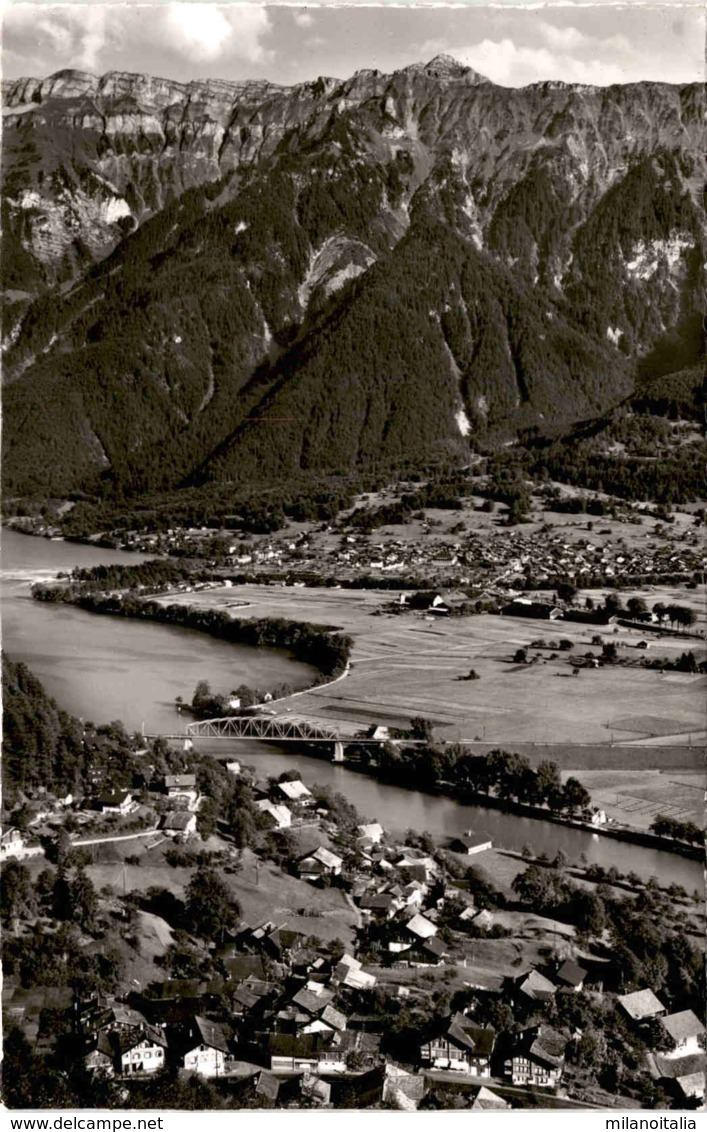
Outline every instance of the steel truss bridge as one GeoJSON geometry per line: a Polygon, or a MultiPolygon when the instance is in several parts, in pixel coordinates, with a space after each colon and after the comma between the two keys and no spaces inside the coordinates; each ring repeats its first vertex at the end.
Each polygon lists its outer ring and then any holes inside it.
{"type": "Polygon", "coordinates": [[[352,736],[342,734],[325,724],[314,723],[302,718],[286,715],[274,717],[257,715],[259,716],[233,716],[203,720],[189,723],[183,737],[190,739],[252,739],[276,742],[292,742],[315,741],[335,743],[352,741],[352,736]]]}

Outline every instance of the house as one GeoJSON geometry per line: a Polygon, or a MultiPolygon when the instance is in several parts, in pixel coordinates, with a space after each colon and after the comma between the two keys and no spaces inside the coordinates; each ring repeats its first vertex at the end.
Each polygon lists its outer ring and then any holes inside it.
{"type": "Polygon", "coordinates": [[[505,1063],[505,1075],[513,1085],[552,1088],[556,1086],[562,1078],[567,1040],[549,1026],[541,1025],[527,1028],[513,1036],[510,1054],[505,1063]]]}
{"type": "Polygon", "coordinates": [[[147,1024],[138,1027],[114,1030],[109,1033],[109,1040],[112,1051],[115,1071],[122,1076],[147,1075],[158,1072],[164,1067],[167,1047],[167,1041],[161,1029],[147,1024]]]}
{"type": "Polygon", "coordinates": [[[377,1066],[367,1072],[332,1081],[332,1102],[335,1106],[359,1109],[381,1106],[385,1081],[385,1066],[377,1066]]]}
{"type": "Polygon", "coordinates": [[[313,798],[311,793],[301,780],[292,780],[278,783],[277,789],[280,794],[290,802],[304,806],[308,806],[313,804],[313,798]]]}
{"type": "Polygon", "coordinates": [[[231,760],[225,763],[226,772],[234,776],[240,775],[241,771],[241,763],[237,760],[231,760]]]}
{"type": "Polygon", "coordinates": [[[231,1057],[228,1034],[222,1025],[200,1016],[195,1016],[190,1023],[187,1035],[183,1041],[180,1057],[181,1064],[184,1069],[205,1077],[214,1077],[224,1075],[231,1057]]]}
{"type": "Polygon", "coordinates": [[[500,1096],[485,1086],[481,1086],[470,1105],[471,1111],[498,1111],[510,1109],[511,1105],[500,1096]]]}
{"type": "Polygon", "coordinates": [[[95,798],[93,803],[94,807],[104,813],[124,814],[128,813],[133,803],[133,796],[131,792],[126,790],[121,790],[112,792],[106,792],[95,798]]]}
{"type": "Polygon", "coordinates": [[[292,820],[292,814],[288,807],[284,805],[275,804],[266,799],[254,803],[265,823],[272,829],[281,830],[290,827],[292,820]]]}
{"type": "Polygon", "coordinates": [[[617,1002],[631,1020],[638,1022],[655,1017],[667,1014],[667,1009],[650,989],[645,988],[627,994],[618,996],[617,1002]]]}
{"type": "Polygon", "coordinates": [[[376,982],[376,977],[363,971],[361,962],[351,956],[344,954],[332,972],[332,982],[356,989],[365,989],[374,986],[376,982]]]}
{"type": "Polygon", "coordinates": [[[686,1074],[675,1078],[675,1082],[682,1096],[687,1099],[692,1098],[703,1099],[705,1094],[705,1073],[703,1071],[686,1074]]]}
{"type": "Polygon", "coordinates": [[[265,1036],[265,1047],[270,1060],[270,1068],[272,1072],[313,1071],[318,1065],[322,1051],[329,1042],[328,1036],[319,1033],[298,1035],[270,1033],[265,1036]]]}
{"type": "Polygon", "coordinates": [[[24,840],[21,832],[15,828],[11,828],[2,834],[0,841],[0,860],[12,857],[18,857],[23,855],[24,845],[24,840]]]}
{"type": "Polygon", "coordinates": [[[518,598],[502,608],[502,614],[506,616],[522,617],[554,621],[563,618],[563,610],[554,605],[523,598],[518,598]]]}
{"type": "Polygon", "coordinates": [[[188,811],[176,811],[166,814],[162,821],[161,830],[169,836],[175,837],[180,836],[185,838],[196,834],[197,818],[196,814],[188,811]]]}
{"type": "Polygon", "coordinates": [[[196,778],[196,774],[183,774],[179,775],[168,775],[163,777],[162,782],[163,792],[170,797],[177,797],[194,794],[196,797],[197,791],[196,778]]]}
{"type": "Polygon", "coordinates": [[[88,1051],[83,1055],[84,1066],[87,1072],[99,1076],[112,1077],[114,1073],[114,1052],[108,1032],[100,1032],[96,1038],[90,1039],[88,1051]]]}
{"type": "Polygon", "coordinates": [[[527,973],[514,980],[516,992],[533,1001],[544,1002],[553,1001],[558,987],[534,968],[527,973]]]}
{"type": "Polygon", "coordinates": [[[705,1034],[705,1027],[691,1009],[661,1017],[660,1022],[672,1043],[674,1048],[669,1052],[669,1057],[682,1057],[701,1052],[702,1048],[701,1041],[705,1034]]]}
{"type": "Polygon", "coordinates": [[[415,940],[427,940],[437,934],[437,926],[430,920],[420,913],[416,913],[405,925],[405,929],[414,936],[415,940]]]}
{"type": "Polygon", "coordinates": [[[410,964],[425,966],[437,966],[449,957],[449,952],[441,940],[435,937],[433,937],[414,948],[412,953],[409,958],[410,964]]]}
{"type": "Polygon", "coordinates": [[[301,1096],[303,1100],[307,1102],[309,1106],[318,1108],[322,1107],[326,1107],[330,1104],[331,1096],[331,1085],[318,1077],[305,1070],[300,1083],[301,1096]]]}
{"type": "Polygon", "coordinates": [[[383,892],[379,893],[366,894],[359,899],[359,907],[362,912],[377,919],[391,919],[395,914],[399,907],[399,902],[393,894],[389,892],[383,892]]]}
{"type": "Polygon", "coordinates": [[[397,1111],[416,1111],[427,1090],[427,1085],[424,1075],[420,1073],[412,1073],[388,1062],[385,1067],[385,1078],[382,1101],[397,1111]]]}
{"type": "Polygon", "coordinates": [[[340,875],[343,864],[343,859],[324,847],[319,847],[316,851],[302,858],[298,864],[298,871],[301,879],[318,880],[324,875],[335,876],[340,875]]]}
{"type": "Polygon", "coordinates": [[[561,985],[560,989],[571,990],[569,991],[578,992],[582,989],[588,973],[586,970],[571,960],[567,960],[559,967],[556,977],[561,985]]]}
{"type": "Polygon", "coordinates": [[[429,1040],[420,1047],[420,1061],[434,1070],[455,1071],[485,1077],[490,1077],[490,1061],[495,1042],[495,1033],[492,1029],[478,1026],[464,1014],[458,1012],[451,1019],[444,1033],[429,1040]]]}
{"type": "Polygon", "coordinates": [[[357,1031],[340,1031],[334,1034],[330,1042],[321,1054],[318,1067],[320,1073],[346,1072],[349,1068],[349,1059],[355,1057],[359,1069],[372,1067],[379,1061],[382,1035],[359,1030],[357,1031]]]}
{"type": "Polygon", "coordinates": [[[466,833],[452,840],[450,845],[450,849],[455,852],[470,856],[492,848],[492,840],[486,838],[478,835],[474,835],[470,833],[466,833]]]}

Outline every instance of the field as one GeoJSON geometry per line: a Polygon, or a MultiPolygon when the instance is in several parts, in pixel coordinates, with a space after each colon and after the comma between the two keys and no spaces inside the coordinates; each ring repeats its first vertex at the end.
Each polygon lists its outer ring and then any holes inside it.
{"type": "MultiPolygon", "coordinates": [[[[514,652],[537,638],[572,640],[572,653],[600,652],[590,641],[596,634],[617,644],[621,656],[637,660],[644,655],[674,658],[696,643],[673,635],[652,641],[648,653],[634,647],[646,635],[628,628],[588,626],[570,622],[552,623],[489,615],[455,618],[409,613],[397,615],[381,612],[387,596],[369,591],[299,589],[252,585],[239,587],[238,600],[248,600],[248,615],[292,618],[334,625],[353,635],[352,671],[343,681],[277,704],[278,713],[290,711],[335,723],[350,736],[374,722],[403,727],[412,715],[432,720],[439,740],[494,743],[587,744],[642,742],[655,737],[674,746],[698,747],[705,731],[704,696],[706,677],[622,667],[587,668],[574,678],[565,652],[553,659],[548,649],[532,664],[513,664],[514,652]],[[480,677],[479,681],[461,681],[472,666],[480,677]]],[[[227,609],[235,599],[231,589],[178,596],[188,604],[227,609]]]]}

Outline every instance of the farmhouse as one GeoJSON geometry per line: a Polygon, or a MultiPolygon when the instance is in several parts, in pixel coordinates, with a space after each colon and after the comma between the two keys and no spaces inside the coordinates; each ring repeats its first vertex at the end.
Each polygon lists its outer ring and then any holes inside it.
{"type": "Polygon", "coordinates": [[[187,837],[196,833],[196,827],[197,821],[196,814],[188,811],[173,811],[164,816],[161,829],[169,836],[178,837],[187,837]]]}
{"type": "Polygon", "coordinates": [[[563,610],[554,605],[523,598],[517,598],[502,609],[502,614],[506,616],[522,617],[554,621],[563,618],[563,610]]]}
{"type": "Polygon", "coordinates": [[[324,847],[319,847],[315,852],[306,856],[299,861],[298,871],[301,878],[311,880],[319,880],[323,875],[337,876],[341,873],[343,859],[324,847]]]}
{"type": "Polygon", "coordinates": [[[556,1086],[562,1078],[567,1041],[563,1036],[549,1026],[541,1025],[528,1028],[514,1035],[510,1056],[505,1063],[505,1074],[513,1085],[527,1085],[548,1088],[556,1086]]]}
{"type": "Polygon", "coordinates": [[[167,1042],[161,1030],[156,1027],[145,1024],[139,1027],[111,1031],[110,1041],[113,1052],[116,1072],[123,1076],[146,1075],[155,1073],[164,1068],[167,1042]]]}
{"type": "Polygon", "coordinates": [[[311,793],[301,780],[293,780],[279,783],[277,789],[289,802],[305,806],[310,805],[314,802],[311,793]]]}
{"type": "Polygon", "coordinates": [[[21,856],[24,849],[24,841],[21,832],[15,828],[11,828],[2,834],[0,842],[0,860],[15,856],[21,856]]]}
{"type": "Polygon", "coordinates": [[[100,795],[94,800],[94,807],[104,813],[109,813],[124,814],[128,813],[133,803],[133,797],[131,792],[124,790],[112,792],[107,792],[100,795]]]}
{"type": "Polygon", "coordinates": [[[649,1018],[657,1017],[667,1013],[666,1007],[659,1000],[652,990],[645,988],[627,994],[618,996],[617,1003],[633,1021],[643,1021],[649,1018]]]}
{"type": "Polygon", "coordinates": [[[557,972],[557,977],[562,989],[577,992],[581,990],[588,973],[587,971],[571,960],[566,960],[559,968],[557,972]]]}
{"type": "Polygon", "coordinates": [[[184,1069],[206,1077],[220,1076],[225,1072],[230,1055],[228,1038],[225,1030],[220,1024],[196,1015],[190,1024],[188,1034],[183,1046],[180,1060],[184,1069]]]}
{"type": "Polygon", "coordinates": [[[695,1053],[701,1053],[701,1041],[705,1033],[705,1028],[692,1010],[686,1010],[677,1013],[668,1015],[660,1019],[661,1024],[672,1042],[674,1047],[668,1056],[675,1057],[683,1057],[695,1053]]]}
{"type": "Polygon", "coordinates": [[[450,847],[451,850],[469,856],[479,853],[492,848],[492,840],[476,835],[470,833],[466,833],[452,840],[450,847]]]}
{"type": "Polygon", "coordinates": [[[280,830],[290,827],[292,820],[292,814],[287,806],[275,804],[266,799],[256,802],[256,807],[262,816],[264,820],[272,829],[280,830]]]}
{"type": "Polygon", "coordinates": [[[434,1070],[457,1071],[484,1077],[490,1076],[490,1061],[495,1042],[495,1033],[492,1029],[475,1025],[465,1014],[457,1013],[451,1019],[444,1033],[425,1042],[420,1048],[420,1061],[434,1070]]]}

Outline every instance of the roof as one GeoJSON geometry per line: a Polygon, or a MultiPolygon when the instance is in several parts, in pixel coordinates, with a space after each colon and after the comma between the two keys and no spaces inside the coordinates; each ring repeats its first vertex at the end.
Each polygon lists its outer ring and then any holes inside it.
{"type": "Polygon", "coordinates": [[[120,790],[118,791],[101,793],[97,798],[97,802],[104,806],[118,806],[123,804],[127,801],[132,798],[132,792],[127,790],[120,790]]]}
{"type": "Polygon", "coordinates": [[[324,1022],[336,1030],[345,1030],[347,1025],[347,1019],[345,1014],[328,1004],[322,1012],[319,1019],[324,1022]]]}
{"type": "Polygon", "coordinates": [[[507,1109],[511,1107],[508,1102],[485,1086],[481,1086],[470,1106],[471,1110],[482,1111],[489,1111],[507,1109]]]}
{"type": "Polygon", "coordinates": [[[304,988],[292,997],[291,1002],[311,1015],[316,1015],[325,1008],[333,999],[333,994],[328,991],[324,991],[318,994],[304,988]]]}
{"type": "Polygon", "coordinates": [[[367,973],[360,969],[348,969],[346,975],[342,978],[343,985],[359,989],[374,986],[376,982],[376,978],[374,975],[367,973]]]}
{"type": "Polygon", "coordinates": [[[422,946],[422,950],[436,957],[441,959],[444,955],[448,954],[446,947],[440,939],[436,938],[427,939],[422,946]]]}
{"type": "Polygon", "coordinates": [[[528,1028],[515,1035],[513,1051],[514,1056],[523,1055],[550,1067],[557,1068],[562,1064],[567,1044],[566,1038],[548,1026],[542,1025],[528,1028]]]}
{"type": "Polygon", "coordinates": [[[343,863],[343,859],[326,848],[321,846],[310,856],[331,868],[340,867],[343,863]]]}
{"type": "Polygon", "coordinates": [[[270,1033],[266,1035],[266,1046],[271,1056],[302,1057],[316,1058],[327,1043],[325,1034],[318,1032],[296,1036],[290,1034],[270,1033]]]}
{"type": "Polygon", "coordinates": [[[220,1023],[214,1022],[201,1016],[195,1016],[194,1021],[195,1034],[192,1039],[193,1043],[189,1048],[197,1044],[203,1044],[226,1053],[230,1052],[229,1042],[227,1032],[220,1023]]]}
{"type": "Polygon", "coordinates": [[[447,1038],[460,1048],[464,1049],[478,1057],[490,1057],[495,1043],[495,1031],[489,1028],[476,1026],[465,1014],[457,1013],[451,1020],[446,1033],[447,1038]]]}
{"type": "Polygon", "coordinates": [[[452,844],[462,843],[466,849],[487,845],[490,846],[492,843],[490,838],[480,835],[468,835],[465,834],[454,837],[452,844]]]}
{"type": "Polygon", "coordinates": [[[270,814],[279,824],[290,825],[292,816],[287,806],[273,803],[266,799],[256,802],[256,807],[261,813],[270,814]]]}
{"type": "Polygon", "coordinates": [[[676,1078],[676,1082],[685,1097],[700,1097],[704,1096],[705,1090],[705,1076],[704,1072],[696,1072],[681,1076],[676,1078]]]}
{"type": "Polygon", "coordinates": [[[177,830],[184,831],[191,825],[195,824],[196,820],[196,815],[187,811],[177,811],[168,813],[163,820],[162,828],[168,830],[177,830]]]}
{"type": "Polygon", "coordinates": [[[169,775],[164,777],[164,784],[167,789],[172,788],[183,788],[192,789],[196,787],[196,774],[183,774],[181,775],[169,775]]]}
{"type": "Polygon", "coordinates": [[[276,1101],[277,1099],[281,1083],[273,1074],[263,1069],[257,1076],[257,1082],[255,1088],[255,1093],[272,1101],[276,1101]]]}
{"type": "Polygon", "coordinates": [[[663,1013],[666,1009],[651,989],[645,988],[627,994],[618,996],[617,1002],[629,1015],[633,1019],[637,1021],[663,1013]]]}
{"type": "Polygon", "coordinates": [[[408,930],[421,939],[428,939],[437,934],[437,926],[419,912],[409,920],[405,925],[408,930]]]}
{"type": "Polygon", "coordinates": [[[278,789],[288,798],[293,801],[298,801],[312,796],[311,793],[301,780],[292,780],[278,783],[278,789]]]}
{"type": "Polygon", "coordinates": [[[552,982],[535,969],[533,969],[525,976],[521,976],[518,981],[518,989],[527,996],[534,1000],[544,1001],[554,996],[557,988],[552,982]]]}
{"type": "Polygon", "coordinates": [[[701,1037],[705,1032],[705,1027],[691,1009],[662,1017],[661,1023],[673,1040],[678,1044],[692,1037],[701,1037]]]}
{"type": "Polygon", "coordinates": [[[373,894],[367,894],[362,897],[359,902],[359,907],[364,910],[382,910],[387,911],[395,905],[396,899],[392,893],[375,893],[373,894]]]}
{"type": "Polygon", "coordinates": [[[366,838],[378,839],[383,836],[384,830],[380,823],[374,822],[375,823],[362,824],[357,826],[357,831],[361,837],[366,838]]]}
{"type": "Polygon", "coordinates": [[[557,971],[557,975],[558,979],[571,986],[579,986],[584,980],[589,972],[571,960],[566,960],[557,971]]]}
{"type": "Polygon", "coordinates": [[[121,1056],[144,1042],[166,1048],[167,1040],[161,1030],[148,1024],[121,1030],[113,1031],[110,1036],[110,1040],[113,1047],[121,1056]]]}

